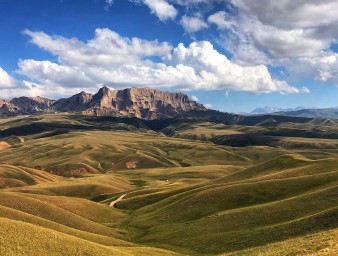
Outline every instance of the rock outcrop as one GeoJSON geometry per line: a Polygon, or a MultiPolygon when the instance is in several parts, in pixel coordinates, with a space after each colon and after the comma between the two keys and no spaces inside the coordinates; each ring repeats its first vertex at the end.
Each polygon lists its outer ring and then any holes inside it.
{"type": "Polygon", "coordinates": [[[50,99],[39,97],[21,97],[17,98],[13,98],[12,100],[8,101],[4,100],[0,100],[0,115],[4,116],[8,116],[20,114],[34,114],[46,111],[50,108],[55,101],[50,99]]]}
{"type": "Polygon", "coordinates": [[[208,110],[202,105],[192,100],[186,95],[181,93],[165,92],[148,88],[130,88],[122,90],[112,90],[106,87],[102,87],[95,95],[88,93],[82,92],[71,97],[62,99],[56,101],[39,97],[31,98],[25,97],[15,98],[10,101],[0,100],[0,115],[28,114],[32,114],[44,112],[68,112],[94,116],[107,116],[134,117],[151,120],[156,119],[175,117],[181,115],[185,115],[191,112],[199,112],[208,110]]]}
{"type": "Polygon", "coordinates": [[[20,98],[15,98],[10,101],[11,104],[15,106],[18,110],[19,111],[24,114],[33,114],[37,112],[44,112],[44,111],[49,109],[55,102],[55,100],[39,97],[18,97],[20,98]]]}
{"type": "Polygon", "coordinates": [[[88,103],[92,101],[93,95],[89,93],[83,92],[80,93],[75,95],[74,95],[69,98],[67,98],[61,99],[57,101],[52,105],[52,109],[53,109],[60,112],[80,112],[86,110],[88,106],[88,103]]]}

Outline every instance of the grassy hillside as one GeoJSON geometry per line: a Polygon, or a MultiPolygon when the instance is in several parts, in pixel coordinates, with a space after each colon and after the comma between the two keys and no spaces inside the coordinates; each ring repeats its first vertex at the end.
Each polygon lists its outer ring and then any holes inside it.
{"type": "Polygon", "coordinates": [[[0,188],[6,188],[26,186],[39,184],[47,182],[51,182],[63,179],[62,178],[54,175],[47,172],[30,168],[13,166],[10,165],[0,164],[0,188]]]}
{"type": "Polygon", "coordinates": [[[189,121],[176,120],[152,121],[106,117],[89,117],[59,114],[26,117],[0,122],[0,140],[8,145],[0,150],[0,226],[0,247],[2,255],[88,255],[308,255],[333,255],[337,252],[338,206],[338,129],[334,122],[301,119],[295,123],[289,123],[290,119],[272,117],[256,120],[252,117],[236,121],[247,125],[226,125],[219,120],[189,121]],[[109,206],[115,200],[115,206],[109,206]]]}
{"type": "Polygon", "coordinates": [[[18,221],[9,220],[4,218],[0,218],[0,224],[2,228],[0,231],[1,244],[6,246],[1,246],[1,254],[5,256],[20,255],[35,255],[39,256],[52,255],[88,255],[107,256],[114,255],[118,256],[147,255],[161,256],[164,255],[180,255],[175,253],[159,249],[143,247],[136,247],[132,248],[104,246],[58,232],[47,228],[43,228],[33,225],[18,221]]]}
{"type": "MultiPolygon", "coordinates": [[[[282,178],[271,177],[269,172],[259,178],[252,178],[247,174],[233,177],[228,180],[224,178],[220,181],[197,185],[181,190],[161,192],[157,191],[140,195],[131,195],[118,205],[123,209],[132,210],[132,214],[125,223],[133,229],[138,230],[137,241],[154,245],[163,245],[167,248],[173,249],[177,248],[186,249],[189,255],[195,251],[203,253],[220,253],[226,251],[234,251],[269,243],[337,227],[338,223],[336,220],[338,196],[337,198],[338,171],[325,171],[324,173],[306,174],[282,178]],[[209,244],[218,245],[212,247],[206,246],[209,244]],[[141,202],[136,209],[137,202],[141,202]]],[[[292,169],[286,169],[286,173],[292,169]]],[[[252,172],[249,167],[248,172],[252,172]]]]}

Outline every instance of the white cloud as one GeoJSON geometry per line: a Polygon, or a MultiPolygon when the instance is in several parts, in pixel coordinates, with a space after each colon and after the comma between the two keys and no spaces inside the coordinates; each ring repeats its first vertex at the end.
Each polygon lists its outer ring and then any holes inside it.
{"type": "Polygon", "coordinates": [[[338,17],[337,13],[338,5],[338,0],[287,0],[281,1],[259,0],[167,0],[165,1],[173,6],[179,5],[183,7],[180,22],[186,32],[191,34],[206,28],[211,24],[216,25],[219,30],[219,37],[214,39],[219,43],[229,52],[233,55],[231,62],[242,66],[255,67],[262,65],[278,66],[282,64],[288,73],[293,73],[292,76],[300,78],[312,78],[318,81],[329,83],[336,82],[336,65],[332,64],[325,66],[322,61],[324,55],[330,55],[332,52],[330,48],[333,44],[338,42],[338,17]],[[218,9],[221,4],[225,6],[224,10],[218,9]],[[295,63],[305,66],[297,67],[295,63]],[[208,17],[206,23],[203,17],[208,17]]]}
{"type": "Polygon", "coordinates": [[[208,109],[212,109],[213,106],[210,104],[204,104],[204,107],[208,109]]]}
{"type": "Polygon", "coordinates": [[[333,84],[338,85],[338,54],[333,52],[322,52],[320,56],[311,58],[307,57],[294,59],[284,59],[280,60],[277,64],[288,67],[289,75],[291,79],[300,80],[305,77],[307,78],[311,77],[317,81],[323,83],[329,83],[333,84]]]}
{"type": "Polygon", "coordinates": [[[226,56],[221,54],[215,50],[210,42],[205,41],[192,43],[187,49],[183,44],[179,44],[178,47],[173,50],[173,53],[165,58],[165,62],[173,66],[178,65],[183,65],[192,68],[199,79],[195,83],[195,88],[202,89],[224,89],[242,91],[261,93],[280,91],[287,93],[294,93],[299,92],[299,90],[290,86],[285,82],[272,79],[266,66],[262,65],[245,67],[231,62],[226,56]]]}
{"type": "Polygon", "coordinates": [[[172,48],[168,42],[160,43],[156,40],[152,41],[143,40],[139,38],[128,38],[122,37],[115,32],[106,28],[104,29],[96,29],[94,38],[85,43],[75,38],[69,39],[58,36],[50,36],[42,32],[33,32],[29,30],[25,30],[23,33],[31,37],[31,42],[43,49],[50,52],[59,57],[59,62],[63,64],[73,64],[77,61],[76,66],[80,66],[83,62],[85,65],[102,66],[121,64],[127,62],[133,63],[138,62],[140,58],[165,55],[169,53],[172,48]]]}
{"type": "Polygon", "coordinates": [[[230,28],[230,27],[235,25],[235,23],[230,19],[228,14],[224,11],[220,11],[218,12],[213,14],[208,17],[208,21],[209,23],[217,25],[219,29],[221,29],[230,28]]]}
{"type": "Polygon", "coordinates": [[[197,97],[193,95],[192,97],[191,95],[191,99],[194,101],[198,102],[199,101],[198,97],[197,97]]]}
{"type": "Polygon", "coordinates": [[[233,50],[233,61],[237,63],[246,66],[244,65],[252,66],[264,64],[270,64],[271,62],[268,56],[264,52],[260,50],[252,44],[243,42],[245,43],[240,43],[236,45],[236,46],[233,50]]]}
{"type": "Polygon", "coordinates": [[[38,61],[29,59],[27,60],[22,60],[18,62],[19,68],[19,73],[26,76],[35,81],[39,81],[40,84],[48,85],[56,85],[62,87],[73,87],[75,88],[95,86],[95,83],[91,77],[86,74],[89,72],[86,72],[79,67],[73,66],[61,65],[47,61],[38,61]]]}
{"type": "Polygon", "coordinates": [[[335,12],[338,8],[338,2],[335,0],[325,0],[321,1],[309,0],[302,0],[296,1],[292,0],[278,1],[262,0],[258,1],[244,0],[234,0],[230,1],[239,9],[239,18],[236,19],[237,25],[237,32],[241,38],[247,40],[260,50],[268,52],[272,58],[286,58],[315,57],[320,55],[322,51],[328,50],[333,42],[335,42],[338,35],[338,17],[335,12]]]}
{"type": "Polygon", "coordinates": [[[186,32],[190,33],[194,33],[200,30],[208,27],[207,23],[206,23],[199,17],[191,17],[184,15],[181,19],[181,21],[180,22],[186,32]]]}
{"type": "Polygon", "coordinates": [[[125,38],[108,29],[97,29],[94,39],[84,42],[74,38],[68,39],[63,37],[53,36],[40,32],[24,31],[28,35],[32,37],[31,42],[57,56],[58,63],[28,59],[19,61],[19,73],[26,76],[37,83],[45,86],[50,91],[54,91],[60,94],[68,88],[74,91],[85,88],[94,90],[103,85],[118,88],[123,88],[132,86],[164,88],[174,88],[184,90],[231,90],[258,93],[280,92],[285,93],[295,93],[300,92],[297,88],[290,86],[284,81],[274,80],[269,73],[267,67],[263,65],[249,66],[243,66],[232,62],[224,55],[215,50],[210,42],[205,41],[192,43],[187,47],[180,43],[174,50],[167,42],[149,41],[136,38],[125,38]],[[152,56],[162,57],[162,63],[156,63],[150,60],[152,56]]]}
{"type": "Polygon", "coordinates": [[[56,88],[48,88],[39,84],[27,81],[26,80],[20,81],[10,76],[5,70],[0,67],[0,99],[8,99],[24,95],[27,96],[48,96],[65,95],[69,95],[70,91],[68,90],[64,90],[63,94],[57,90],[62,89],[62,87],[56,88]]]}
{"type": "Polygon", "coordinates": [[[261,0],[257,1],[247,0],[232,0],[231,2],[236,6],[240,8],[241,11],[246,13],[247,15],[254,16],[264,24],[271,25],[275,27],[287,29],[300,28],[318,27],[330,25],[334,25],[337,26],[338,18],[336,10],[338,9],[338,2],[335,0],[323,0],[319,1],[315,0],[285,0],[281,1],[261,0]]]}
{"type": "MultiPolygon", "coordinates": [[[[207,15],[210,10],[217,10],[207,18],[208,23],[217,26],[219,33],[215,40],[233,55],[231,61],[242,66],[255,67],[260,65],[283,66],[292,79],[314,79],[321,82],[337,84],[336,63],[322,64],[329,55],[333,60],[331,46],[338,42],[338,18],[336,10],[338,9],[338,0],[325,0],[321,1],[311,0],[301,0],[297,1],[291,0],[280,1],[262,0],[255,1],[249,0],[221,0],[197,1],[172,0],[177,4],[186,6],[187,16],[190,12],[189,5],[202,4],[197,9],[202,12],[200,17],[207,15]],[[221,3],[225,4],[229,10],[228,1],[234,6],[233,11],[222,10],[213,8],[221,3]]],[[[300,91],[307,92],[305,89],[300,91]]]]}
{"type": "Polygon", "coordinates": [[[312,31],[297,28],[289,30],[280,29],[272,26],[264,25],[256,21],[250,20],[247,28],[256,46],[260,49],[264,49],[268,51],[275,58],[303,57],[310,57],[318,55],[322,50],[330,47],[331,42],[327,39],[313,36],[312,31]]]}
{"type": "Polygon", "coordinates": [[[0,89],[16,87],[17,83],[5,70],[0,67],[0,89]]]}
{"type": "Polygon", "coordinates": [[[178,13],[176,9],[173,5],[169,3],[165,0],[128,0],[131,2],[139,4],[142,3],[148,6],[151,11],[151,13],[155,14],[161,21],[165,21],[169,19],[175,19],[178,13]]]}

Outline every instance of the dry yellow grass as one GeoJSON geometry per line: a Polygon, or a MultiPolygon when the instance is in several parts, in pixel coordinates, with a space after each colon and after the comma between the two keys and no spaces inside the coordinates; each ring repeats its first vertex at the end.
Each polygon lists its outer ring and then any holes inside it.
{"type": "Polygon", "coordinates": [[[242,134],[244,133],[238,130],[232,129],[233,128],[223,124],[217,124],[208,122],[205,122],[201,123],[197,123],[186,127],[184,126],[179,130],[175,129],[176,131],[171,136],[184,138],[201,139],[208,140],[216,136],[221,135],[227,135],[242,134]]]}
{"type": "Polygon", "coordinates": [[[42,183],[51,182],[62,180],[62,178],[54,175],[47,172],[30,168],[3,164],[0,164],[0,188],[4,188],[19,187],[38,184],[42,183]]]}
{"type": "MultiPolygon", "coordinates": [[[[214,255],[228,252],[232,255],[338,255],[338,230],[327,230],[337,228],[338,176],[338,144],[336,139],[321,139],[323,132],[314,127],[308,130],[300,126],[297,132],[289,127],[256,127],[230,126],[205,122],[179,122],[171,125],[170,136],[124,124],[114,124],[107,118],[97,126],[93,125],[94,118],[57,115],[45,115],[29,119],[29,123],[41,124],[43,132],[35,132],[36,125],[29,126],[24,119],[5,124],[1,128],[12,127],[16,134],[3,138],[14,146],[0,151],[0,188],[4,188],[0,193],[0,254],[8,255],[177,255],[177,254],[152,247],[155,246],[192,255],[214,255]],[[232,136],[236,138],[248,134],[255,140],[261,135],[274,137],[273,144],[260,144],[259,140],[249,146],[230,147],[219,144],[211,138],[232,136]],[[54,175],[42,170],[63,174],[74,174],[85,175],[80,178],[67,178],[54,175]],[[109,203],[125,194],[125,198],[117,203],[117,209],[108,207],[109,203]],[[25,143],[18,143],[18,136],[23,136],[25,143]],[[313,136],[318,134],[318,138],[302,138],[306,135],[313,136]]],[[[335,136],[333,129],[323,135],[335,136]]]]}
{"type": "Polygon", "coordinates": [[[98,256],[122,256],[145,255],[153,256],[178,255],[174,253],[159,249],[143,247],[128,248],[120,247],[110,247],[97,244],[49,229],[44,228],[23,222],[0,218],[0,248],[2,256],[24,256],[29,255],[40,256],[44,256],[48,255],[53,256],[69,255],[98,256]]]}
{"type": "Polygon", "coordinates": [[[116,230],[110,228],[80,216],[71,212],[42,201],[18,194],[12,193],[0,193],[0,205],[10,208],[33,215],[41,218],[49,220],[56,223],[80,230],[97,234],[110,237],[118,237],[116,230]]]}
{"type": "Polygon", "coordinates": [[[127,179],[123,177],[113,174],[109,175],[105,174],[105,175],[99,174],[101,175],[94,175],[88,176],[81,178],[65,178],[55,182],[49,183],[38,184],[33,186],[16,188],[8,189],[8,191],[12,191],[29,193],[36,194],[67,196],[74,197],[91,199],[97,196],[104,194],[110,194],[122,192],[133,189],[134,187],[131,182],[127,179]]]}
{"type": "Polygon", "coordinates": [[[117,238],[105,236],[84,231],[73,228],[39,217],[23,212],[17,210],[2,206],[0,206],[0,217],[32,224],[36,226],[47,228],[56,231],[76,237],[86,240],[94,242],[100,244],[110,246],[132,246],[132,244],[117,238]]]}

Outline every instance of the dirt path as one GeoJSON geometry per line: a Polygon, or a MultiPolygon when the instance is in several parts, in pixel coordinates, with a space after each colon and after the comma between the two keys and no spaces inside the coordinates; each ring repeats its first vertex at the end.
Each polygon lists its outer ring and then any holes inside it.
{"type": "Polygon", "coordinates": [[[119,201],[123,200],[123,198],[128,194],[123,194],[125,195],[122,195],[117,199],[109,204],[110,207],[116,207],[117,209],[117,205],[116,205],[119,201]]]}

